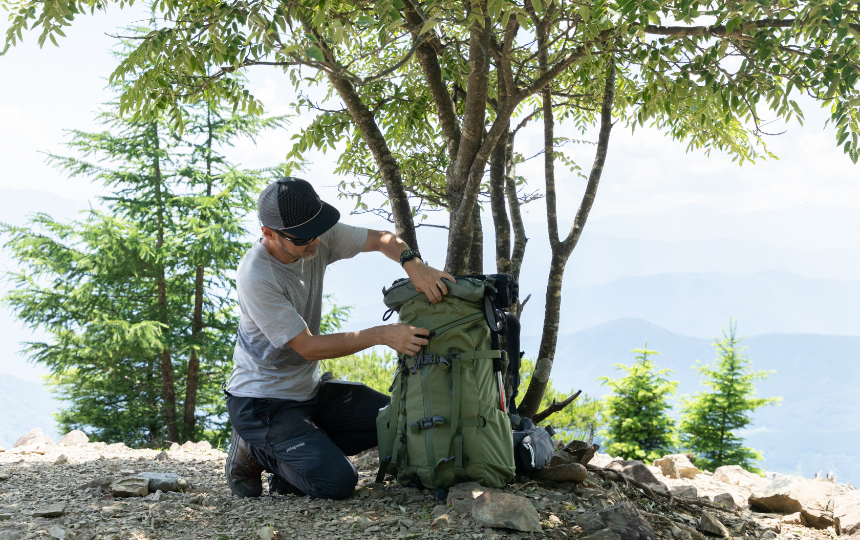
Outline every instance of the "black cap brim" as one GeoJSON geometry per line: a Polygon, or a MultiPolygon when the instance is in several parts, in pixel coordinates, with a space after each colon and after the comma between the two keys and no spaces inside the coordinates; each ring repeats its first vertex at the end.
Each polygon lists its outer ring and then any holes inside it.
{"type": "Polygon", "coordinates": [[[339,221],[340,215],[338,210],[324,201],[320,201],[322,206],[318,214],[308,222],[295,227],[282,229],[282,231],[296,238],[305,239],[319,237],[330,229],[339,221]]]}

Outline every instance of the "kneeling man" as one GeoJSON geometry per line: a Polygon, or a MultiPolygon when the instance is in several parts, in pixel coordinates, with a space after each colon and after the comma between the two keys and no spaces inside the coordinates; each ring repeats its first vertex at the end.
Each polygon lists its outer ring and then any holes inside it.
{"type": "Polygon", "coordinates": [[[413,355],[428,341],[418,336],[426,335],[428,330],[401,324],[384,325],[356,332],[319,335],[325,266],[362,252],[377,251],[402,265],[413,284],[435,304],[448,292],[442,278],[453,280],[452,276],[424,264],[419,254],[393,234],[340,224],[338,210],[320,200],[310,183],[298,178],[284,178],[265,187],[258,200],[258,214],[263,237],[252,246],[239,265],[236,280],[241,315],[234,355],[234,368],[226,389],[228,410],[233,429],[225,471],[228,484],[235,495],[254,498],[262,493],[262,471],[270,471],[270,493],[292,493],[335,499],[347,497],[354,489],[359,475],[347,457],[377,446],[375,419],[379,409],[387,404],[390,398],[362,384],[320,378],[316,361],[349,355],[376,345],[384,345],[402,353],[413,355]]]}

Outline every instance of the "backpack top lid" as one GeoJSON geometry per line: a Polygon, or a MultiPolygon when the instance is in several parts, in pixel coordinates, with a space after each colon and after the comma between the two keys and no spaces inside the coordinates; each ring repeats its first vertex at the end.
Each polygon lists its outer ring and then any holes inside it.
{"type": "MultiPolygon", "coordinates": [[[[445,284],[449,295],[471,302],[482,303],[487,292],[492,294],[496,306],[502,309],[507,309],[518,300],[518,286],[510,274],[492,274],[490,275],[477,275],[455,276],[455,284],[445,279],[445,284]]],[[[383,287],[384,302],[389,309],[397,311],[406,302],[423,293],[419,293],[408,278],[397,279],[388,290],[383,287]]]]}

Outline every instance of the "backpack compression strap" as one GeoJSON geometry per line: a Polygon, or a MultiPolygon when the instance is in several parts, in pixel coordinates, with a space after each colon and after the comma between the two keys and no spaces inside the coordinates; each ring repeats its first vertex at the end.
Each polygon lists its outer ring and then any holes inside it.
{"type": "Polygon", "coordinates": [[[388,436],[385,442],[385,446],[380,446],[378,450],[380,461],[380,465],[376,480],[377,484],[383,482],[388,467],[392,459],[393,448],[398,430],[398,424],[400,404],[404,377],[403,367],[398,369],[396,376],[399,380],[400,384],[395,386],[390,406],[388,436]]]}

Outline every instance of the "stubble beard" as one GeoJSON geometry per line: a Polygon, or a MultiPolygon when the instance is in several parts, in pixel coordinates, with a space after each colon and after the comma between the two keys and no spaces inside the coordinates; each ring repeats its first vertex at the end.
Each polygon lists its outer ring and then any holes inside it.
{"type": "Polygon", "coordinates": [[[306,246],[300,255],[298,256],[295,255],[286,250],[280,242],[286,242],[286,240],[281,240],[277,245],[281,251],[296,261],[301,260],[310,260],[314,258],[318,253],[319,244],[306,246]]]}

